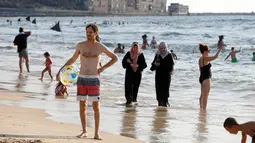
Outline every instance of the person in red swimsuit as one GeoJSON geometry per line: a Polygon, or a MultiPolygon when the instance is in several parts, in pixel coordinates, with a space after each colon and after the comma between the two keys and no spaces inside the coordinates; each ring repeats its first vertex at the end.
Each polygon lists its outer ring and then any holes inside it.
{"type": "Polygon", "coordinates": [[[51,74],[51,68],[52,62],[50,58],[50,54],[47,52],[45,52],[44,55],[46,59],[45,62],[45,66],[46,66],[44,70],[42,72],[40,80],[44,80],[43,79],[44,74],[47,70],[51,78],[52,81],[53,79],[53,78],[51,74]]]}

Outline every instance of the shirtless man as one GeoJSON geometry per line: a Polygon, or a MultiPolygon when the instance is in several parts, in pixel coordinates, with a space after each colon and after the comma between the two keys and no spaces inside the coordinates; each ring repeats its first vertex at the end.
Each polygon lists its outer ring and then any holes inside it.
{"type": "Polygon", "coordinates": [[[230,55],[233,63],[239,62],[238,61],[236,57],[236,53],[238,53],[242,50],[235,51],[234,46],[233,48],[232,46],[231,51],[228,56],[227,56],[225,60],[227,60],[229,57],[230,55]]]}
{"type": "MultiPolygon", "coordinates": [[[[79,56],[80,56],[81,65],[80,70],[80,74],[77,83],[77,99],[80,103],[80,118],[82,126],[83,132],[76,137],[82,138],[87,137],[86,120],[86,109],[88,101],[92,101],[94,113],[95,125],[95,130],[94,139],[100,140],[102,139],[99,134],[100,116],[100,81],[99,74],[112,65],[118,60],[116,55],[112,52],[104,45],[96,41],[98,38],[98,27],[94,24],[90,24],[86,26],[86,30],[87,40],[77,44],[75,53],[73,55],[60,70],[61,70],[64,66],[71,65],[76,61],[79,56]],[[102,66],[99,65],[102,53],[106,53],[105,54],[112,59],[106,64],[102,66]]],[[[60,71],[59,71],[56,78],[59,82],[60,77],[59,76],[60,71]]]]}
{"type": "Polygon", "coordinates": [[[255,122],[253,121],[247,122],[242,124],[238,124],[236,120],[233,118],[230,117],[226,119],[223,125],[226,130],[230,132],[229,133],[233,134],[237,134],[240,130],[242,133],[242,138],[241,143],[246,143],[247,136],[248,134],[251,138],[252,136],[252,143],[255,143],[255,122]]]}

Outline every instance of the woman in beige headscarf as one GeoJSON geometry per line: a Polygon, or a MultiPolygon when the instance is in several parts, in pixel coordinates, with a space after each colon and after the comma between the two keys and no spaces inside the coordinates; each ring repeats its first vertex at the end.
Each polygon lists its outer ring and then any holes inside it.
{"type": "Polygon", "coordinates": [[[130,105],[133,101],[134,104],[137,104],[137,96],[141,80],[142,76],[142,72],[147,66],[143,53],[141,51],[139,46],[137,42],[134,42],[130,51],[128,52],[127,52],[122,61],[122,65],[125,70],[126,68],[125,83],[125,89],[126,105],[130,105]]]}
{"type": "Polygon", "coordinates": [[[152,65],[150,69],[152,71],[156,70],[155,78],[156,96],[156,98],[158,102],[158,106],[163,106],[165,107],[170,106],[168,102],[169,95],[169,91],[171,80],[171,76],[173,73],[174,65],[174,61],[172,55],[168,50],[167,45],[165,42],[161,42],[158,47],[158,50],[155,56],[154,60],[151,65],[152,65]]]}

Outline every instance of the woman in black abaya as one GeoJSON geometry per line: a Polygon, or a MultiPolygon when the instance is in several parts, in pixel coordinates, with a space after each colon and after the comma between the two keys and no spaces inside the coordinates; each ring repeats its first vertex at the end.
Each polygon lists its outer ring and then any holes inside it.
{"type": "Polygon", "coordinates": [[[150,69],[152,71],[156,70],[155,77],[156,96],[156,98],[158,102],[158,106],[163,106],[165,107],[170,106],[168,102],[169,94],[169,90],[171,81],[171,77],[173,73],[174,65],[174,63],[172,55],[168,50],[167,45],[165,42],[161,42],[159,45],[158,50],[155,56],[154,60],[150,69]]]}

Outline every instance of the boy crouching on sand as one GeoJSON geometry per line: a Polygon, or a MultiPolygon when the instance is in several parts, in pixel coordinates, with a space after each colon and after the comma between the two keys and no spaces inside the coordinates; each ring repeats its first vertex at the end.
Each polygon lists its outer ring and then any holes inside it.
{"type": "Polygon", "coordinates": [[[225,129],[231,133],[232,134],[236,134],[240,131],[242,131],[242,138],[241,143],[246,143],[247,134],[248,135],[252,137],[252,143],[255,143],[255,121],[252,121],[241,124],[238,124],[236,120],[233,118],[230,117],[226,119],[223,125],[225,129]]]}

